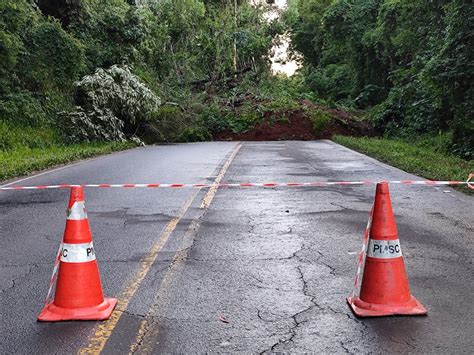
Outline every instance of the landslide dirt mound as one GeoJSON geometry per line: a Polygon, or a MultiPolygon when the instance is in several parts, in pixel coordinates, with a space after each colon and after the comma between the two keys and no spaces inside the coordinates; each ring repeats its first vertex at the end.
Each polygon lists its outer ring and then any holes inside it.
{"type": "Polygon", "coordinates": [[[272,140],[302,140],[331,139],[333,135],[367,136],[371,137],[380,135],[370,124],[360,120],[355,114],[318,105],[304,99],[301,103],[302,108],[278,114],[270,112],[265,113],[264,119],[250,130],[241,133],[237,133],[227,130],[217,133],[214,137],[215,140],[267,141],[272,140]],[[328,113],[332,117],[330,122],[322,131],[317,132],[313,129],[313,125],[304,106],[320,110],[328,113]]]}

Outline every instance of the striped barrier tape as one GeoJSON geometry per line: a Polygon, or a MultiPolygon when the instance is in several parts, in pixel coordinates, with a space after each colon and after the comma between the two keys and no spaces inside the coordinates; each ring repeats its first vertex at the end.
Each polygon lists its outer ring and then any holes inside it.
{"type": "Polygon", "coordinates": [[[374,209],[373,206],[370,212],[368,221],[364,234],[362,246],[361,250],[358,257],[358,266],[354,282],[354,284],[352,292],[352,298],[355,298],[359,282],[361,272],[363,267],[365,254],[367,249],[367,245],[369,240],[371,225],[372,225],[373,211],[374,209]]]}
{"type": "MultiPolygon", "coordinates": [[[[23,186],[0,187],[0,190],[20,190],[71,188],[80,186],[85,187],[114,188],[112,187],[134,188],[141,187],[150,188],[154,187],[181,188],[189,187],[194,188],[217,187],[276,187],[283,186],[287,187],[310,186],[354,185],[365,185],[376,184],[376,181],[366,180],[354,182],[322,182],[300,183],[240,183],[228,184],[224,183],[216,184],[89,184],[79,185],[65,184],[55,185],[23,186]]],[[[362,247],[358,257],[358,264],[352,292],[353,299],[356,294],[369,238],[373,215],[373,206],[369,216],[363,239],[362,247]]],[[[474,173],[470,173],[466,181],[415,181],[411,180],[397,181],[387,181],[392,184],[417,185],[427,185],[431,186],[440,185],[467,185],[470,189],[474,189],[474,185],[471,181],[474,176],[474,173]]],[[[48,291],[45,300],[45,306],[49,303],[55,279],[59,266],[63,244],[61,243],[56,257],[48,291]]]]}
{"type": "Polygon", "coordinates": [[[341,181],[301,182],[296,182],[280,183],[276,182],[260,183],[252,183],[248,182],[242,183],[222,183],[216,184],[196,183],[192,184],[180,183],[173,183],[125,184],[67,184],[49,185],[27,186],[1,186],[0,190],[25,190],[48,189],[56,189],[77,187],[92,188],[176,188],[195,188],[226,187],[230,188],[237,187],[319,187],[343,185],[374,185],[380,182],[386,182],[390,184],[413,185],[443,186],[450,185],[467,185],[470,189],[474,189],[474,181],[471,181],[474,176],[474,173],[471,173],[466,181],[444,181],[422,180],[404,180],[382,181],[369,180],[355,181],[341,181]]]}
{"type": "Polygon", "coordinates": [[[47,306],[51,300],[51,295],[53,287],[55,281],[55,277],[58,271],[63,247],[63,243],[61,243],[59,247],[59,249],[55,259],[55,261],[52,274],[50,281],[49,287],[45,300],[45,306],[47,306]]]}

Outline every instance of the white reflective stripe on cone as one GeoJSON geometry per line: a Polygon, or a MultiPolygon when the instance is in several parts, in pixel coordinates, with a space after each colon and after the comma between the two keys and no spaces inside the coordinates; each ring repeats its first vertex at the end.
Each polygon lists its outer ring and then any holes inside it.
{"type": "Polygon", "coordinates": [[[71,208],[67,210],[67,219],[70,220],[82,220],[87,219],[87,213],[85,209],[85,202],[83,201],[76,201],[71,208]]]}
{"type": "Polygon", "coordinates": [[[402,254],[399,239],[395,240],[378,240],[370,239],[368,246],[367,252],[367,256],[374,258],[380,258],[385,259],[402,257],[402,254]]]}
{"type": "Polygon", "coordinates": [[[61,255],[60,259],[62,262],[75,263],[79,263],[92,261],[96,259],[95,253],[92,242],[89,243],[71,244],[64,243],[61,250],[61,255]]]}

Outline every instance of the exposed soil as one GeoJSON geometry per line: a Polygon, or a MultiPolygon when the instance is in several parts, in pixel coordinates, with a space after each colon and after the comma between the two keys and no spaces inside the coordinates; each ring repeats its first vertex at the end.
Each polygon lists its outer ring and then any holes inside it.
{"type": "Polygon", "coordinates": [[[273,140],[303,140],[330,139],[334,135],[367,136],[371,137],[380,135],[371,125],[366,122],[362,121],[354,114],[339,110],[317,105],[307,100],[302,100],[302,106],[311,106],[326,111],[331,115],[332,119],[326,128],[320,132],[315,132],[312,123],[303,109],[294,110],[277,115],[269,112],[266,113],[262,122],[257,124],[254,128],[248,131],[240,133],[235,133],[230,130],[226,130],[218,133],[213,137],[216,140],[266,141],[273,140]]]}

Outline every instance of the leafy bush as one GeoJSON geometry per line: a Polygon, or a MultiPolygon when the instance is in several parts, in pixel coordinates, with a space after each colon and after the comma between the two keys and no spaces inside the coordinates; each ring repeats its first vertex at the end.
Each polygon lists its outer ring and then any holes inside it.
{"type": "Polygon", "coordinates": [[[9,151],[23,147],[34,149],[35,148],[45,148],[50,147],[56,144],[60,141],[57,132],[49,128],[28,127],[15,125],[11,123],[0,121],[0,151],[9,151]]]}
{"type": "Polygon", "coordinates": [[[208,131],[204,129],[201,127],[188,127],[180,134],[179,139],[180,142],[197,142],[210,140],[212,138],[208,131]]]}
{"type": "Polygon", "coordinates": [[[273,113],[279,114],[283,117],[287,117],[288,113],[299,108],[300,107],[299,103],[295,100],[291,98],[283,96],[284,97],[277,97],[263,104],[262,110],[273,113]]]}
{"type": "Polygon", "coordinates": [[[146,142],[175,142],[180,140],[180,136],[184,130],[186,130],[188,125],[183,112],[181,108],[177,106],[164,105],[154,111],[148,121],[148,123],[144,125],[145,129],[144,137],[143,137],[146,142]]]}
{"type": "Polygon", "coordinates": [[[0,118],[6,121],[15,122],[23,126],[35,126],[43,124],[47,119],[46,111],[44,109],[40,101],[32,96],[27,90],[22,92],[7,94],[0,98],[0,118]]]}
{"type": "Polygon", "coordinates": [[[350,67],[344,64],[341,65],[337,64],[331,64],[323,69],[312,69],[308,76],[307,81],[311,89],[320,97],[329,97],[331,100],[336,101],[345,98],[350,97],[354,86],[354,81],[350,67]]]}
{"type": "Polygon", "coordinates": [[[83,16],[73,18],[69,28],[74,35],[83,42],[86,54],[88,71],[90,72],[100,67],[109,67],[116,63],[124,64],[137,63],[141,60],[140,50],[145,42],[151,40],[150,36],[152,29],[153,20],[147,6],[142,6],[136,7],[123,0],[107,0],[98,2],[89,2],[87,9],[87,13],[83,16]]]}
{"type": "Polygon", "coordinates": [[[85,59],[82,46],[80,42],[72,36],[63,30],[58,22],[54,21],[51,22],[44,22],[32,27],[25,35],[24,46],[27,49],[22,54],[20,59],[21,63],[19,70],[19,74],[22,80],[29,89],[44,91],[54,89],[63,89],[69,86],[76,80],[83,69],[85,59]]]}
{"type": "Polygon", "coordinates": [[[63,130],[66,136],[65,138],[68,142],[91,141],[97,140],[114,141],[125,141],[126,137],[123,131],[124,127],[124,122],[114,115],[112,111],[108,108],[102,109],[100,107],[96,107],[92,110],[86,112],[82,107],[78,106],[74,112],[64,112],[64,126],[63,130]]]}
{"type": "Polygon", "coordinates": [[[311,122],[315,133],[320,133],[327,127],[330,122],[332,118],[330,114],[320,109],[310,108],[308,114],[311,122]]]}
{"type": "Polygon", "coordinates": [[[250,129],[262,118],[262,114],[256,110],[252,103],[248,102],[245,102],[238,111],[233,114],[231,113],[227,115],[227,119],[229,123],[229,126],[233,132],[237,133],[246,131],[250,129]]]}
{"type": "Polygon", "coordinates": [[[199,114],[199,118],[202,123],[202,126],[208,130],[211,134],[219,132],[229,128],[229,123],[227,119],[229,117],[229,113],[220,108],[218,104],[214,103],[210,103],[203,108],[203,109],[199,114]]]}
{"type": "Polygon", "coordinates": [[[76,83],[76,101],[79,106],[75,112],[63,114],[68,121],[65,126],[69,138],[75,140],[124,140],[127,134],[132,134],[136,128],[136,124],[148,121],[153,113],[161,103],[161,99],[152,92],[138,77],[133,74],[127,66],[121,67],[115,65],[108,69],[99,69],[92,75],[86,76],[76,83]]]}
{"type": "Polygon", "coordinates": [[[13,34],[7,32],[0,29],[0,61],[2,64],[0,67],[0,74],[2,74],[0,78],[0,95],[5,88],[8,83],[5,79],[10,71],[14,70],[17,63],[18,58],[20,54],[23,49],[23,44],[19,37],[13,34]]]}
{"type": "Polygon", "coordinates": [[[460,120],[454,124],[453,137],[451,147],[454,153],[465,159],[474,160],[474,121],[473,119],[466,121],[460,120]]]}

